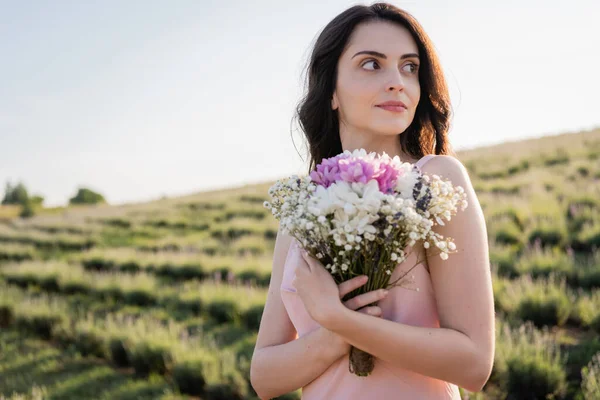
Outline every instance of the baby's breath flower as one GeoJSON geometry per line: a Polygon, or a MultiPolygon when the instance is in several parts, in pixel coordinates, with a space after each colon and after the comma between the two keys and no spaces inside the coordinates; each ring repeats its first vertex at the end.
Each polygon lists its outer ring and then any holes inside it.
{"type": "Polygon", "coordinates": [[[401,162],[398,157],[378,159],[374,153],[367,154],[363,149],[351,152],[346,150],[339,158],[331,158],[314,174],[302,177],[294,175],[276,182],[269,188],[270,201],[263,201],[263,207],[269,210],[275,218],[279,220],[282,231],[295,237],[304,248],[319,249],[315,256],[326,264],[325,268],[342,280],[355,275],[355,262],[370,265],[374,264],[368,256],[378,250],[380,254],[388,253],[391,257],[381,264],[374,281],[386,285],[398,264],[406,258],[405,249],[422,239],[424,248],[438,247],[441,251],[440,256],[445,261],[456,246],[450,238],[446,238],[433,231],[433,227],[450,220],[460,208],[467,208],[467,197],[463,187],[455,187],[438,175],[421,174],[412,164],[401,162]],[[386,190],[382,191],[377,179],[365,179],[361,174],[368,174],[371,169],[360,167],[362,161],[376,165],[372,173],[380,173],[380,165],[393,165],[399,174],[381,174],[377,176],[391,176],[395,181],[386,183],[386,190]],[[351,161],[338,164],[344,157],[351,161]]]}

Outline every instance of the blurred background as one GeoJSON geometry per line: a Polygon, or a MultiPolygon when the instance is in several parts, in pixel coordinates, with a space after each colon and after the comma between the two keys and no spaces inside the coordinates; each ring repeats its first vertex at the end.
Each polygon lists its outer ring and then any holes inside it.
{"type": "MultiPolygon", "coordinates": [[[[304,68],[317,35],[333,17],[356,3],[347,1],[119,1],[0,1],[0,185],[0,398],[105,399],[172,398],[257,399],[249,381],[249,366],[272,269],[272,254],[278,223],[262,205],[274,179],[306,171],[307,151],[292,113],[304,90],[304,68]]],[[[429,34],[439,54],[450,89],[454,116],[449,138],[472,179],[487,220],[497,316],[497,351],[493,374],[482,393],[462,392],[464,398],[600,398],[600,291],[600,124],[599,103],[600,28],[596,21],[600,5],[593,1],[517,1],[492,2],[423,0],[391,3],[412,13],[429,34]]],[[[279,397],[300,399],[300,390],[279,397]]]]}

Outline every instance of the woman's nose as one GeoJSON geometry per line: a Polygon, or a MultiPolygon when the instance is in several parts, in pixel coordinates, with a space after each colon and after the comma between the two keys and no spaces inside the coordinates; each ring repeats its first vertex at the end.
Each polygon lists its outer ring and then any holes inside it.
{"type": "Polygon", "coordinates": [[[397,90],[401,90],[404,88],[404,84],[403,79],[400,72],[398,71],[394,71],[396,72],[391,72],[391,75],[387,83],[386,90],[391,91],[397,90]]]}

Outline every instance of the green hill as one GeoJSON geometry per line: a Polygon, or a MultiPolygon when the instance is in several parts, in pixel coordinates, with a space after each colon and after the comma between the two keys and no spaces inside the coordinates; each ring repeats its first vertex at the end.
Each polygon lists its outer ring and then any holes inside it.
{"type": "MultiPolygon", "coordinates": [[[[256,398],[249,382],[249,366],[269,282],[273,247],[279,224],[263,206],[271,182],[117,207],[104,204],[40,210],[33,218],[19,219],[15,207],[0,206],[0,358],[0,398],[34,398],[33,385],[50,398],[72,399],[89,398],[133,399],[144,398],[184,398],[188,395],[208,399],[256,398]]],[[[556,135],[459,152],[458,157],[468,169],[487,220],[497,317],[497,349],[493,375],[482,393],[473,394],[463,391],[463,398],[478,399],[515,398],[600,398],[600,393],[589,388],[600,379],[600,367],[593,363],[583,372],[600,348],[600,128],[592,131],[556,135]]],[[[300,398],[298,390],[285,398],[300,398]]]]}

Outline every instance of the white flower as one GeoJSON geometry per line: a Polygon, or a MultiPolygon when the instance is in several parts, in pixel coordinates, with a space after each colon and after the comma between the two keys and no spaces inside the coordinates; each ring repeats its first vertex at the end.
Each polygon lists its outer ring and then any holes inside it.
{"type": "Polygon", "coordinates": [[[312,195],[309,201],[308,210],[314,215],[324,215],[328,214],[332,212],[334,208],[334,204],[330,196],[330,192],[322,186],[318,186],[316,190],[312,195]]]}
{"type": "Polygon", "coordinates": [[[405,167],[404,175],[399,177],[394,188],[396,192],[399,192],[401,197],[405,199],[413,199],[413,190],[416,183],[418,179],[419,174],[411,169],[411,168],[405,167]]]}

